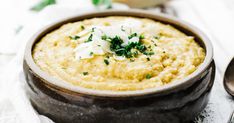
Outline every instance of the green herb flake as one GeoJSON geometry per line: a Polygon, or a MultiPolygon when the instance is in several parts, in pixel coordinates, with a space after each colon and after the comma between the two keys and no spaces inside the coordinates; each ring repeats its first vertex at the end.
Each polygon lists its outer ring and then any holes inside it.
{"type": "Polygon", "coordinates": [[[137,52],[139,51],[135,51],[134,53],[133,51],[133,56],[136,57],[137,57],[139,53],[137,52]]]}
{"type": "Polygon", "coordinates": [[[144,55],[150,55],[148,56],[154,55],[154,52],[150,51],[152,52],[143,52],[144,55]]]}
{"type": "Polygon", "coordinates": [[[148,79],[152,78],[152,75],[150,74],[148,74],[144,77],[147,79],[148,79]]]}
{"type": "Polygon", "coordinates": [[[153,38],[158,40],[160,37],[158,36],[153,36],[155,37],[153,38]]]}
{"type": "Polygon", "coordinates": [[[141,53],[142,51],[142,53],[146,51],[147,47],[146,49],[146,46],[140,43],[138,43],[137,47],[136,45],[136,49],[138,49],[141,53]]]}
{"type": "Polygon", "coordinates": [[[151,58],[147,57],[147,61],[150,61],[150,59],[151,58]]]}
{"type": "Polygon", "coordinates": [[[93,41],[92,40],[93,34],[91,34],[87,40],[86,39],[85,43],[93,41]]]}
{"type": "Polygon", "coordinates": [[[109,38],[107,38],[106,41],[111,42],[111,39],[109,38]]]}
{"type": "Polygon", "coordinates": [[[107,65],[109,65],[109,61],[106,59],[104,59],[104,63],[107,65]]]}
{"type": "Polygon", "coordinates": [[[144,35],[140,35],[139,38],[140,39],[144,39],[146,37],[144,35]]]}
{"type": "Polygon", "coordinates": [[[127,37],[130,39],[137,36],[137,33],[134,33],[129,36],[127,37]]]}
{"type": "Polygon", "coordinates": [[[90,56],[94,55],[93,54],[93,52],[90,52],[90,56]]]}
{"type": "Polygon", "coordinates": [[[83,72],[84,77],[85,76],[89,74],[88,72],[83,72]]]}
{"type": "Polygon", "coordinates": [[[96,27],[93,27],[91,31],[92,32],[94,32],[96,27]]]}
{"type": "Polygon", "coordinates": [[[81,37],[76,35],[74,36],[70,36],[68,37],[72,40],[76,40],[80,38],[81,37]]]}
{"type": "Polygon", "coordinates": [[[130,59],[130,62],[134,62],[135,60],[134,59],[130,59]]]}
{"type": "Polygon", "coordinates": [[[102,35],[104,36],[101,36],[102,40],[107,40],[107,36],[106,35],[102,35]]]}
{"type": "Polygon", "coordinates": [[[86,28],[82,25],[80,26],[83,31],[84,29],[86,28]]]}
{"type": "MultiPolygon", "coordinates": [[[[117,56],[123,56],[127,58],[137,57],[139,54],[140,53],[147,55],[153,55],[154,53],[152,51],[151,46],[147,47],[140,41],[141,42],[131,42],[126,45],[123,46],[123,41],[120,37],[116,35],[114,38],[103,36],[102,38],[104,39],[108,38],[106,39],[110,40],[110,50],[114,52],[117,56]]],[[[128,38],[130,38],[137,35],[138,34],[134,33],[128,38]]]]}

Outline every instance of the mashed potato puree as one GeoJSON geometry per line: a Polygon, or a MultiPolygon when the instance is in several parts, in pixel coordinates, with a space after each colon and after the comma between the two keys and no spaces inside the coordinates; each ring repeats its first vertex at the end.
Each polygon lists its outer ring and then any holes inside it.
{"type": "Polygon", "coordinates": [[[92,89],[101,90],[123,91],[140,90],[162,86],[166,84],[174,82],[176,80],[182,79],[194,72],[204,60],[205,56],[205,50],[196,43],[193,36],[188,36],[171,26],[149,19],[120,16],[112,16],[114,17],[94,18],[66,24],[44,36],[34,47],[32,54],[35,62],[42,70],[55,77],[63,80],[76,86],[92,89]]]}

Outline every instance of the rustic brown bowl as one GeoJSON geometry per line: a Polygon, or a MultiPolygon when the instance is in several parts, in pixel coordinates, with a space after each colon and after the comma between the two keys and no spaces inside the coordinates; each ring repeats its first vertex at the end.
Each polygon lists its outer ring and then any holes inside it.
{"type": "Polygon", "coordinates": [[[209,40],[201,31],[187,23],[174,18],[159,14],[154,14],[146,12],[133,10],[126,11],[109,11],[89,13],[62,20],[46,27],[33,36],[31,40],[28,42],[25,53],[24,62],[24,72],[28,87],[27,90],[29,96],[32,104],[39,113],[47,116],[57,123],[134,123],[174,123],[189,122],[204,109],[207,104],[212,86],[214,82],[215,72],[215,65],[213,61],[213,53],[212,46],[209,40]],[[187,77],[179,81],[173,82],[161,87],[135,91],[127,91],[119,92],[95,90],[74,86],[62,80],[57,79],[42,71],[34,62],[32,56],[32,50],[34,46],[43,36],[67,23],[97,17],[105,17],[108,16],[129,16],[152,19],[166,24],[170,24],[188,35],[194,36],[196,41],[206,50],[206,56],[204,61],[196,71],[187,77]]]}

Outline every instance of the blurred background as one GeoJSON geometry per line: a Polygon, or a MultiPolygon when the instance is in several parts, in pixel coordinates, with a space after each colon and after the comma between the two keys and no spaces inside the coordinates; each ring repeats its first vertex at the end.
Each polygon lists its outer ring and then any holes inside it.
{"type": "MultiPolygon", "coordinates": [[[[17,72],[6,75],[4,75],[5,71],[13,64],[16,66],[10,69],[21,70],[22,65],[20,61],[24,50],[24,45],[34,33],[38,31],[42,27],[60,19],[70,16],[88,12],[115,9],[125,10],[133,8],[136,9],[142,9],[154,13],[162,13],[179,18],[180,19],[188,22],[196,26],[208,35],[211,40],[214,47],[214,56],[217,68],[217,73],[215,83],[209,104],[205,111],[196,119],[196,122],[203,123],[223,123],[227,121],[234,107],[233,99],[227,94],[223,88],[222,81],[223,74],[227,64],[233,56],[234,52],[233,48],[234,44],[234,0],[0,0],[0,38],[1,36],[0,45],[0,123],[24,123],[21,118],[28,118],[20,112],[26,111],[28,114],[27,109],[23,110],[19,108],[21,104],[18,104],[17,101],[8,100],[9,92],[12,89],[7,87],[8,78],[15,78],[15,82],[20,79],[17,72]]],[[[41,122],[45,123],[49,122],[41,122]]]]}
{"type": "Polygon", "coordinates": [[[14,56],[15,56],[20,44],[19,38],[17,36],[28,24],[31,27],[35,26],[39,23],[45,23],[49,24],[50,22],[55,21],[64,17],[70,16],[74,14],[80,14],[85,12],[98,11],[107,9],[128,9],[129,7],[136,8],[152,8],[157,9],[157,5],[161,5],[169,0],[147,0],[147,2],[143,2],[143,0],[1,0],[0,9],[0,13],[1,17],[0,22],[0,38],[1,36],[0,45],[0,66],[5,64],[14,56]]]}

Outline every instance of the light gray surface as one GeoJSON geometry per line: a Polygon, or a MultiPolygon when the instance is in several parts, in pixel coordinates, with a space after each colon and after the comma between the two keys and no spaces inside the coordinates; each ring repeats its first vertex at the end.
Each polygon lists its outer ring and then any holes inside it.
{"type": "MultiPolygon", "coordinates": [[[[166,6],[173,9],[177,12],[178,17],[200,28],[207,34],[208,34],[214,46],[214,56],[217,67],[216,77],[214,86],[212,90],[211,98],[208,105],[204,111],[202,112],[200,116],[196,118],[196,121],[200,123],[226,123],[228,120],[230,115],[234,108],[234,102],[231,96],[228,95],[225,91],[222,84],[223,78],[223,74],[226,66],[229,60],[234,54],[234,37],[233,39],[234,31],[234,19],[234,0],[173,0],[166,6]]],[[[10,55],[4,55],[0,54],[0,74],[1,72],[1,68],[14,56],[10,55]]],[[[154,12],[154,9],[150,10],[154,12]]],[[[157,8],[155,11],[159,11],[157,8]]]]}
{"type": "Polygon", "coordinates": [[[173,7],[177,11],[179,18],[187,21],[200,28],[208,35],[212,42],[214,47],[214,56],[217,68],[216,78],[215,79],[215,83],[212,90],[211,97],[208,105],[198,118],[196,118],[197,122],[208,123],[226,123],[228,120],[233,109],[234,105],[232,97],[227,94],[223,87],[223,74],[227,64],[232,56],[234,51],[232,43],[233,41],[232,35],[234,34],[231,28],[234,26],[231,22],[234,21],[231,11],[234,11],[234,9],[230,10],[230,7],[226,6],[228,1],[230,6],[231,1],[234,8],[234,1],[227,0],[181,0],[179,1],[173,1],[169,6],[173,7]]]}

